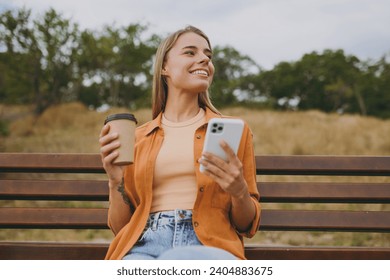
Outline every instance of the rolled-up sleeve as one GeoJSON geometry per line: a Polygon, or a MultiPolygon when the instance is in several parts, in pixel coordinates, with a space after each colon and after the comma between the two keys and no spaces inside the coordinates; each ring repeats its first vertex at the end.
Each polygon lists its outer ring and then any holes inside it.
{"type": "Polygon", "coordinates": [[[257,232],[259,228],[260,224],[261,205],[259,204],[260,195],[257,188],[256,175],[256,164],[255,160],[253,140],[253,136],[252,132],[246,123],[238,155],[241,160],[243,165],[243,169],[244,177],[248,186],[248,190],[250,194],[253,203],[255,207],[255,215],[251,225],[245,232],[237,232],[242,236],[249,238],[253,237],[257,232]]]}
{"type": "Polygon", "coordinates": [[[249,238],[253,237],[257,232],[259,228],[260,224],[260,220],[261,206],[259,202],[253,197],[251,197],[253,203],[254,203],[256,210],[255,217],[250,227],[244,232],[237,231],[238,234],[244,237],[249,238]]]}

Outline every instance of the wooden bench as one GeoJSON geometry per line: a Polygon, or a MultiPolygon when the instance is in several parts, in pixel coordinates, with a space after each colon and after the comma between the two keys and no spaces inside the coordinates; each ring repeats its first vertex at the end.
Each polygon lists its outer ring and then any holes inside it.
{"type": "MultiPolygon", "coordinates": [[[[389,241],[390,225],[390,213],[389,209],[390,197],[390,156],[371,157],[363,156],[256,156],[259,189],[263,206],[260,233],[264,231],[325,232],[367,232],[382,233],[389,241]],[[329,207],[333,205],[381,204],[382,208],[378,211],[348,210],[308,210],[299,208],[308,202],[329,207]],[[380,182],[372,182],[366,179],[356,182],[333,180],[340,177],[348,176],[354,178],[381,178],[380,182]],[[320,182],[315,178],[325,178],[320,182]],[[302,178],[298,182],[293,178],[302,178]]],[[[1,153],[0,158],[0,224],[0,230],[15,231],[27,229],[39,229],[45,231],[52,229],[96,229],[107,230],[107,208],[108,192],[106,182],[99,155],[95,154],[39,154],[1,153]],[[18,207],[18,201],[101,201],[102,207],[72,206],[59,208],[55,205],[32,207],[18,207]],[[89,174],[85,179],[79,174],[89,174]]],[[[255,245],[247,244],[246,255],[249,259],[390,259],[390,246],[335,246],[331,244],[326,246],[280,245],[255,245]]],[[[103,259],[110,242],[52,242],[43,240],[37,241],[16,241],[12,240],[0,240],[0,259],[103,259]]]]}

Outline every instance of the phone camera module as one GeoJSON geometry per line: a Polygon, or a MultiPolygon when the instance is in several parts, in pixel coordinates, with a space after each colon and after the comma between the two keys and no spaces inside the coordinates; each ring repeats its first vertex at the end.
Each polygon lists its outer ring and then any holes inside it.
{"type": "Polygon", "coordinates": [[[224,126],[224,124],[222,123],[213,123],[211,128],[211,132],[214,133],[222,133],[224,126]]]}

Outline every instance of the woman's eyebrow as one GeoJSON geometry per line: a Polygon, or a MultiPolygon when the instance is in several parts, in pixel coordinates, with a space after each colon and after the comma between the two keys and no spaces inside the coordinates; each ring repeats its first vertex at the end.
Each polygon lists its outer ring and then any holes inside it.
{"type": "MultiPolygon", "coordinates": [[[[195,46],[193,46],[189,45],[191,46],[186,46],[182,48],[183,50],[186,49],[192,49],[196,50],[199,48],[195,46]]],[[[205,48],[203,51],[208,53],[212,53],[212,52],[209,48],[205,48]]]]}

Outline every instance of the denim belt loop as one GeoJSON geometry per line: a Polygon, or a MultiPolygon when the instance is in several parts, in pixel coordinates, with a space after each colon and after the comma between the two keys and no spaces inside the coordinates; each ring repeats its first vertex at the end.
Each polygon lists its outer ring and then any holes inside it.
{"type": "Polygon", "coordinates": [[[157,212],[159,213],[155,213],[155,215],[153,215],[153,221],[151,227],[152,230],[155,231],[157,230],[158,223],[159,217],[160,219],[161,212],[157,212]]]}

